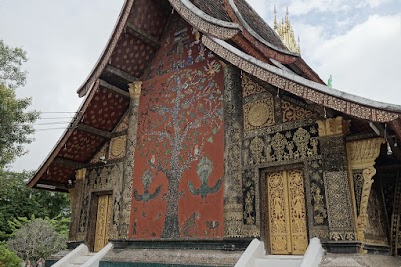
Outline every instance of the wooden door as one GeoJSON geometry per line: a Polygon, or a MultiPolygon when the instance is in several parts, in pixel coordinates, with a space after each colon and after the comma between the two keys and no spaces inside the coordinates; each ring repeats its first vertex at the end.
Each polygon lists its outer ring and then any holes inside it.
{"type": "Polygon", "coordinates": [[[112,203],[111,199],[111,195],[100,195],[98,197],[96,223],[95,237],[94,248],[94,252],[98,252],[107,244],[109,237],[109,228],[111,217],[111,207],[112,203]]]}
{"type": "Polygon", "coordinates": [[[268,216],[271,254],[288,254],[303,255],[308,245],[307,236],[307,230],[304,187],[302,172],[299,170],[290,170],[272,173],[267,174],[268,195],[267,197],[268,203],[268,216]]]}

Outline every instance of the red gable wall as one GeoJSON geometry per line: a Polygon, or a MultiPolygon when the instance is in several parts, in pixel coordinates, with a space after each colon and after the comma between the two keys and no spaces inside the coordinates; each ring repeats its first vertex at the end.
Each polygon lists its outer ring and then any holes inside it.
{"type": "Polygon", "coordinates": [[[223,182],[224,168],[223,89],[224,91],[223,70],[218,59],[199,42],[199,35],[176,15],[169,24],[160,49],[153,62],[151,67],[145,75],[140,103],[138,119],[138,136],[135,157],[133,184],[133,198],[131,216],[130,239],[177,238],[222,238],[224,233],[223,208],[224,186],[223,182]]]}

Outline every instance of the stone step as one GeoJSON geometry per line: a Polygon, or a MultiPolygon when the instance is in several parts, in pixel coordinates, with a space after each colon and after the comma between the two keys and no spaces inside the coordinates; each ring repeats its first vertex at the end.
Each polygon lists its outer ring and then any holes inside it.
{"type": "Polygon", "coordinates": [[[259,258],[255,259],[255,267],[271,267],[269,266],[276,267],[296,267],[300,266],[303,257],[301,256],[289,256],[273,255],[269,255],[262,258],[259,258]]]}
{"type": "Polygon", "coordinates": [[[73,264],[79,264],[81,265],[86,262],[91,258],[93,257],[92,255],[89,255],[85,256],[80,256],[73,259],[72,259],[70,263],[73,264]]]}

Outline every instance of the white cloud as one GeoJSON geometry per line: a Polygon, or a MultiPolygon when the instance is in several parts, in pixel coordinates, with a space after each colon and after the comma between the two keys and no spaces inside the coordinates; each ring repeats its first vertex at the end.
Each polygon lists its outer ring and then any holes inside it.
{"type": "Polygon", "coordinates": [[[331,73],[333,76],[333,84],[334,88],[365,97],[380,101],[401,104],[401,94],[400,87],[401,77],[399,73],[401,68],[401,35],[400,14],[392,16],[381,16],[375,15],[371,16],[364,22],[355,26],[343,35],[337,36],[326,40],[320,37],[321,28],[316,28],[312,26],[304,26],[303,29],[307,29],[306,33],[301,33],[305,44],[305,53],[302,55],[325,81],[331,73]]]}
{"type": "MultiPolygon", "coordinates": [[[[289,10],[292,15],[303,15],[307,14],[312,11],[327,12],[336,12],[348,10],[352,7],[350,1],[344,0],[293,0],[288,6],[289,10]]],[[[379,1],[381,0],[376,0],[379,1]]]]}
{"type": "Polygon", "coordinates": [[[365,0],[365,4],[366,3],[372,8],[374,8],[386,3],[390,2],[390,0],[365,0]]]}
{"type": "MultiPolygon", "coordinates": [[[[28,54],[29,60],[25,66],[29,73],[27,85],[17,90],[17,96],[22,97],[33,97],[33,103],[32,108],[43,112],[66,111],[76,112],[82,100],[77,97],[76,90],[84,81],[99,57],[108,40],[124,0],[115,1],[101,0],[79,1],[80,0],[61,1],[44,0],[32,1],[16,1],[6,0],[0,2],[0,36],[7,44],[15,46],[23,46],[28,54]]],[[[64,130],[54,130],[52,131],[37,131],[35,135],[36,141],[26,147],[31,152],[18,159],[12,166],[13,170],[36,169],[45,158],[61,135],[64,130]]],[[[53,117],[70,116],[74,114],[50,114],[44,113],[41,117],[53,117]]],[[[68,124],[58,125],[35,126],[37,128],[55,128],[64,127],[68,124]]],[[[69,119],[59,119],[55,121],[69,121],[69,119]]],[[[44,123],[49,122],[43,120],[36,123],[44,123]]]]}

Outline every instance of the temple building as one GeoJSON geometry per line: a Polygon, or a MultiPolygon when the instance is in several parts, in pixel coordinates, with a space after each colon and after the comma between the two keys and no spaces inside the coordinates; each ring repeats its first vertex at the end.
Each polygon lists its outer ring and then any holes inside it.
{"type": "Polygon", "coordinates": [[[140,266],[168,266],[172,264],[190,266],[234,266],[251,241],[256,238],[263,242],[266,254],[291,255],[304,255],[311,239],[317,236],[327,253],[375,253],[399,255],[401,247],[400,215],[401,211],[401,152],[398,146],[401,136],[401,106],[378,102],[353,95],[328,87],[302,58],[288,18],[270,28],[245,0],[126,0],[106,48],[77,94],[85,99],[72,122],[28,184],[32,188],[68,192],[71,197],[71,221],[68,246],[71,250],[83,243],[93,252],[101,251],[109,242],[113,246],[100,261],[100,266],[127,266],[130,262],[140,266]]]}

